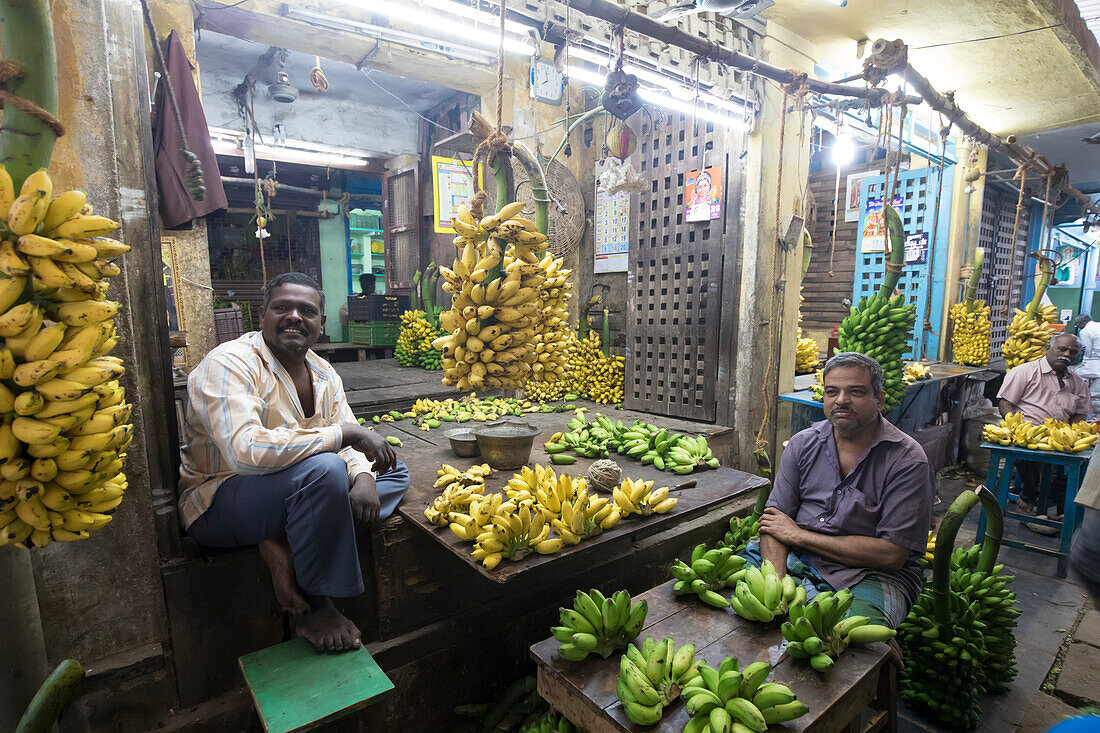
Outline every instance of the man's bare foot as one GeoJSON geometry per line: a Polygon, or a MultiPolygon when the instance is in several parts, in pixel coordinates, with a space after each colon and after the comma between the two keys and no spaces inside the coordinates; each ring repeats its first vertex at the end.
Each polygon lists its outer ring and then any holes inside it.
{"type": "Polygon", "coordinates": [[[270,571],[276,597],[283,609],[293,615],[298,616],[309,612],[310,607],[296,581],[290,549],[285,540],[267,539],[259,543],[260,553],[270,571]]]}
{"type": "Polygon", "coordinates": [[[310,597],[310,611],[297,620],[296,633],[314,645],[319,652],[342,652],[351,651],[361,646],[361,634],[357,627],[349,620],[337,611],[329,597],[310,597]]]}

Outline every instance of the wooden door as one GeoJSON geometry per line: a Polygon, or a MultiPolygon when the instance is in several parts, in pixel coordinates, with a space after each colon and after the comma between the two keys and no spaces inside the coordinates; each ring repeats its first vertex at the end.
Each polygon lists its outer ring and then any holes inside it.
{"type": "Polygon", "coordinates": [[[418,165],[389,170],[383,174],[383,222],[386,270],[386,292],[391,294],[399,290],[411,289],[414,275],[419,268],[419,232],[420,210],[418,165]]]}
{"type": "MultiPolygon", "coordinates": [[[[628,310],[626,318],[626,372],[624,406],[662,415],[714,422],[719,400],[727,401],[730,392],[728,358],[732,353],[733,324],[736,320],[734,274],[737,261],[740,201],[740,164],[737,154],[742,134],[701,120],[694,123],[690,114],[672,113],[658,125],[642,114],[635,124],[639,140],[633,163],[648,187],[633,202],[633,236],[628,274],[628,310]],[[686,180],[693,171],[717,167],[721,180],[718,218],[700,222],[686,222],[686,180]],[[723,281],[732,285],[723,295],[723,281]]],[[[724,404],[720,412],[725,420],[733,413],[724,404]]]]}

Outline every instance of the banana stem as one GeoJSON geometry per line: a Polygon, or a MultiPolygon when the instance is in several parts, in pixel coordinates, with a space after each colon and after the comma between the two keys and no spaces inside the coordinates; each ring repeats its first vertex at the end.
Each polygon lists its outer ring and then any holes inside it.
{"type": "Polygon", "coordinates": [[[558,147],[548,160],[547,167],[554,161],[564,148],[574,130],[585,121],[601,114],[607,114],[606,110],[600,106],[581,115],[569,126],[558,147]]]}
{"type": "Polygon", "coordinates": [[[969,279],[965,293],[965,299],[967,311],[972,313],[974,310],[974,305],[982,267],[984,263],[984,249],[980,247],[976,248],[973,264],[973,270],[969,279]]]}
{"type": "Polygon", "coordinates": [[[977,490],[982,506],[987,516],[987,524],[985,536],[976,569],[981,572],[990,572],[996,563],[1003,537],[1004,515],[996,496],[984,486],[979,486],[977,490]]]}
{"type": "Polygon", "coordinates": [[[901,277],[905,254],[904,250],[905,240],[905,234],[900,215],[891,205],[885,204],[883,214],[891,247],[890,257],[887,264],[883,283],[879,292],[882,297],[886,299],[891,298],[901,277]]]}
{"type": "Polygon", "coordinates": [[[85,671],[80,663],[72,659],[65,659],[58,665],[38,690],[28,707],[17,728],[15,733],[46,733],[53,728],[65,706],[85,676],[85,671]]]}
{"type": "MultiPolygon", "coordinates": [[[[496,184],[496,205],[498,211],[511,202],[512,194],[510,184],[510,168],[507,157],[499,154],[492,163],[492,167],[496,184]]],[[[492,244],[498,248],[500,256],[498,263],[487,274],[486,282],[491,282],[498,277],[502,277],[504,272],[503,263],[503,257],[507,244],[501,239],[493,237],[492,244]]]]}
{"type": "Polygon", "coordinates": [[[1053,277],[1053,262],[1050,258],[1040,255],[1032,254],[1039,262],[1040,271],[1041,275],[1037,284],[1034,296],[1027,308],[1026,311],[1029,316],[1034,317],[1041,305],[1042,299],[1053,277]]]}
{"type": "MultiPolygon", "coordinates": [[[[8,81],[8,90],[13,94],[33,102],[56,117],[58,109],[58,90],[56,54],[49,3],[44,0],[0,0],[0,43],[6,59],[17,62],[23,69],[23,76],[8,81]]],[[[48,167],[56,139],[55,131],[43,121],[22,111],[13,104],[7,104],[3,112],[3,125],[0,134],[0,161],[7,167],[17,193],[28,175],[40,168],[48,167]]]]}
{"type": "Polygon", "coordinates": [[[771,493],[773,484],[769,481],[760,487],[758,491],[757,498],[751,516],[752,520],[757,520],[761,517],[771,493]]]}
{"type": "Polygon", "coordinates": [[[950,588],[951,566],[951,557],[958,532],[967,514],[978,503],[980,496],[979,491],[966,491],[957,498],[948,509],[937,533],[932,577],[935,620],[942,625],[951,624],[950,588]]]}
{"type": "Polygon", "coordinates": [[[602,348],[605,359],[610,357],[610,329],[609,310],[605,308],[603,311],[604,320],[603,321],[602,348]]]}

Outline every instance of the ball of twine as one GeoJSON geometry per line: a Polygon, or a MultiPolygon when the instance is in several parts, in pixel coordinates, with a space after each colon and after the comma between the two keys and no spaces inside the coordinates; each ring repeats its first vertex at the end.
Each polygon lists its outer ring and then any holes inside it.
{"type": "Polygon", "coordinates": [[[622,476],[620,467],[614,461],[607,459],[601,459],[594,462],[588,469],[587,478],[590,486],[597,490],[609,492],[619,485],[622,476]]]}

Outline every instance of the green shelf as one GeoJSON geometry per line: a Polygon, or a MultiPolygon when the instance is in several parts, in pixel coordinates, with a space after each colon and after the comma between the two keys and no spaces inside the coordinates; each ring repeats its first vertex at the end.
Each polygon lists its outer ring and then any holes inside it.
{"type": "Polygon", "coordinates": [[[367,232],[377,234],[383,234],[385,230],[379,229],[364,228],[354,227],[348,227],[352,231],[363,232],[367,232]]]}

